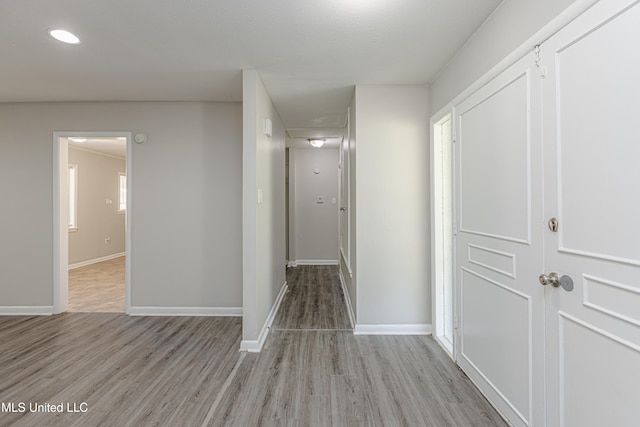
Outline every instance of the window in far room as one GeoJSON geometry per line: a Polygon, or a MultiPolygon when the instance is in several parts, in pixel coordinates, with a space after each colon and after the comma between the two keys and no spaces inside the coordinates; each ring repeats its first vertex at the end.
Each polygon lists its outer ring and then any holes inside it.
{"type": "Polygon", "coordinates": [[[119,174],[119,196],[118,213],[126,213],[126,190],[127,186],[126,181],[126,174],[121,172],[119,174]]]}
{"type": "Polygon", "coordinates": [[[69,164],[68,167],[69,200],[68,228],[69,231],[77,231],[77,212],[78,180],[78,165],[73,164],[69,164]]]}

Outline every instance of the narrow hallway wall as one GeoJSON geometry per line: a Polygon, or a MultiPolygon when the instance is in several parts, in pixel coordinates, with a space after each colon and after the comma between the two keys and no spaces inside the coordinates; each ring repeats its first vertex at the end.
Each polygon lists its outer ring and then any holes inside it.
{"type": "Polygon", "coordinates": [[[311,149],[290,149],[290,183],[293,187],[293,197],[295,221],[294,233],[290,238],[295,239],[294,252],[291,256],[292,260],[299,265],[317,265],[338,264],[338,170],[339,152],[337,148],[311,149]]]}

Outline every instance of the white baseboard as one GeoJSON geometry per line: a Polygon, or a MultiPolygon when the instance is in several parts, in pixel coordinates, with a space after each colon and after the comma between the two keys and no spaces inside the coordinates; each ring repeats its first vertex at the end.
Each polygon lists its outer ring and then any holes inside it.
{"type": "Polygon", "coordinates": [[[140,306],[132,306],[127,314],[134,316],[202,316],[225,317],[242,317],[242,307],[162,307],[140,306]]]}
{"type": "Polygon", "coordinates": [[[356,325],[356,321],[355,316],[348,291],[347,290],[343,274],[342,269],[339,269],[339,277],[346,303],[350,321],[352,329],[356,325]]]}
{"type": "Polygon", "coordinates": [[[240,350],[242,352],[259,353],[261,350],[264,343],[264,340],[260,341],[261,340],[243,340],[241,341],[240,350]]]}
{"type": "Polygon", "coordinates": [[[354,327],[354,335],[431,335],[432,331],[432,324],[407,324],[375,325],[365,325],[361,324],[354,327]]]}
{"type": "Polygon", "coordinates": [[[290,261],[287,263],[287,267],[289,268],[293,267],[297,267],[299,265],[294,261],[290,261]]]}
{"type": "Polygon", "coordinates": [[[30,316],[39,315],[53,315],[53,306],[0,306],[0,315],[30,316]]]}
{"type": "Polygon", "coordinates": [[[125,256],[127,252],[118,253],[97,258],[76,263],[68,265],[68,269],[70,270],[90,265],[97,263],[106,261],[125,256]]]}
{"type": "Polygon", "coordinates": [[[278,311],[282,301],[288,289],[288,283],[285,281],[274,303],[259,335],[257,340],[242,340],[241,342],[240,351],[253,352],[255,353],[260,352],[269,333],[272,324],[278,311]]]}
{"type": "Polygon", "coordinates": [[[342,247],[340,249],[340,254],[342,259],[342,263],[346,268],[348,273],[351,278],[353,277],[353,273],[349,263],[345,254],[342,247]]]}
{"type": "Polygon", "coordinates": [[[297,260],[293,263],[297,265],[295,266],[302,265],[338,265],[338,260],[297,260]]]}

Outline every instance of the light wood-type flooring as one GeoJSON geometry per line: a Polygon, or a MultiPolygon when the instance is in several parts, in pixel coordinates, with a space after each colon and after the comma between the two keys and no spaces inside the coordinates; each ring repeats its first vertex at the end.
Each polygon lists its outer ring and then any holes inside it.
{"type": "Polygon", "coordinates": [[[125,313],[125,257],[119,257],[114,259],[70,270],[68,279],[69,287],[69,312],[108,312],[125,313]]]}
{"type": "Polygon", "coordinates": [[[0,413],[0,426],[353,426],[506,426],[504,422],[466,377],[429,336],[353,336],[335,266],[303,266],[288,270],[289,287],[262,352],[258,354],[239,352],[242,320],[237,318],[191,317],[131,317],[114,313],[67,313],[55,316],[0,317],[0,398],[5,410],[0,413]],[[29,413],[29,404],[64,404],[87,412],[47,413],[29,413]],[[24,402],[26,413],[11,413],[7,411],[11,403],[18,411],[24,402]]]}

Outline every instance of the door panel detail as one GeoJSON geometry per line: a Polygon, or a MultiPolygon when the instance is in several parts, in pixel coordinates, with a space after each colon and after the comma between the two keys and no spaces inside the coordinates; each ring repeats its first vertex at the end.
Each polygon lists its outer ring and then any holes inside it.
{"type": "Polygon", "coordinates": [[[524,422],[529,411],[531,364],[530,352],[531,336],[531,298],[503,284],[464,268],[462,274],[462,322],[463,336],[462,357],[478,371],[497,393],[501,394],[510,406],[524,422]],[[481,300],[492,301],[491,310],[473,302],[481,300]]]}
{"type": "Polygon", "coordinates": [[[640,288],[622,284],[585,274],[583,277],[583,302],[584,306],[588,307],[614,317],[634,324],[640,326],[640,288]]]}
{"type": "Polygon", "coordinates": [[[640,408],[637,391],[640,380],[640,370],[628,368],[640,366],[640,347],[630,342],[563,312],[559,312],[559,346],[560,369],[559,374],[561,381],[559,402],[560,410],[560,425],[571,426],[624,426],[640,419],[640,408]]]}
{"type": "Polygon", "coordinates": [[[640,50],[635,46],[620,42],[637,36],[640,19],[640,7],[635,7],[576,37],[555,49],[555,60],[557,96],[558,173],[559,211],[563,224],[560,234],[560,247],[568,252],[640,265],[640,245],[628,236],[640,236],[640,222],[638,218],[638,199],[628,192],[629,183],[640,183],[640,169],[637,165],[640,154],[640,144],[631,140],[640,130],[636,108],[640,94],[640,85],[636,84],[640,62],[640,50]],[[615,207],[615,218],[611,214],[611,207],[615,207]]]}
{"type": "Polygon", "coordinates": [[[529,212],[530,204],[529,113],[529,73],[525,72],[495,91],[479,99],[464,104],[458,111],[459,138],[461,170],[460,230],[486,236],[524,243],[530,243],[530,221],[529,212]]]}
{"type": "Polygon", "coordinates": [[[473,264],[483,267],[514,279],[516,278],[516,256],[511,253],[507,253],[472,244],[468,244],[468,261],[473,264]]]}

